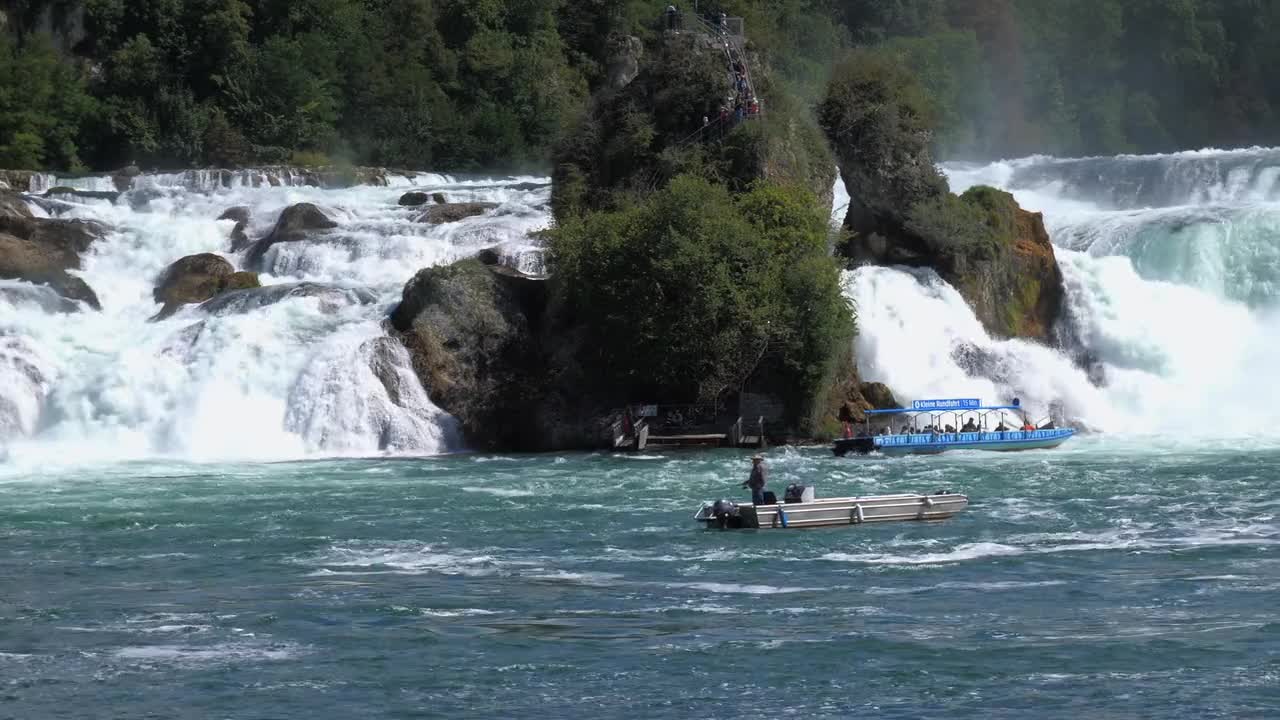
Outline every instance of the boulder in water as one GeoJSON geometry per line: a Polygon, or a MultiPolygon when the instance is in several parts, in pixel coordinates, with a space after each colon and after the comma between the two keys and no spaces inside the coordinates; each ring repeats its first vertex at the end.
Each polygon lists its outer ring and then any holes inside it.
{"type": "Polygon", "coordinates": [[[58,291],[46,285],[38,285],[21,282],[7,281],[0,281],[0,298],[12,305],[18,306],[27,305],[34,305],[39,307],[46,313],[68,313],[77,311],[79,307],[76,302],[61,295],[58,291]]]}
{"type": "Polygon", "coordinates": [[[71,201],[76,200],[105,200],[113,204],[119,199],[121,193],[117,191],[91,191],[62,186],[49,189],[44,193],[44,197],[71,201]]]}
{"type": "Polygon", "coordinates": [[[440,192],[436,192],[431,195],[432,202],[436,204],[447,204],[446,196],[440,192]]]}
{"type": "Polygon", "coordinates": [[[80,278],[72,275],[67,271],[80,268],[80,254],[106,230],[100,224],[77,220],[57,220],[4,216],[0,215],[0,279],[16,279],[49,286],[65,298],[84,302],[94,309],[100,309],[98,298],[91,288],[80,278]]]}
{"type": "Polygon", "coordinates": [[[20,193],[8,191],[0,191],[0,217],[32,218],[33,215],[28,204],[20,193]]]}
{"type": "Polygon", "coordinates": [[[496,248],[486,248],[481,250],[477,253],[476,258],[483,264],[487,266],[493,266],[501,264],[502,256],[496,248]]]}
{"type": "Polygon", "coordinates": [[[206,253],[181,258],[173,263],[163,272],[153,293],[155,300],[164,306],[155,319],[162,319],[174,313],[184,304],[204,302],[222,292],[235,271],[230,262],[217,255],[206,253]]]}
{"type": "Polygon", "coordinates": [[[250,208],[246,206],[234,206],[225,210],[217,219],[220,220],[232,220],[238,223],[247,223],[250,218],[250,208]]]}
{"type": "Polygon", "coordinates": [[[135,178],[142,174],[141,170],[137,165],[130,165],[122,168],[112,175],[112,180],[117,190],[123,193],[128,191],[132,188],[135,178]]]}
{"type": "Polygon", "coordinates": [[[358,287],[349,287],[322,283],[302,282],[229,290],[201,304],[200,310],[214,316],[220,316],[247,313],[291,298],[318,298],[322,312],[329,313],[355,305],[368,305],[377,302],[377,296],[369,289],[358,287]]]}
{"type": "Polygon", "coordinates": [[[421,269],[405,287],[401,302],[390,315],[390,322],[410,354],[413,367],[434,403],[457,418],[465,435],[473,445],[489,448],[535,448],[542,429],[537,423],[538,397],[545,389],[542,357],[535,331],[546,303],[545,282],[506,278],[473,258],[446,266],[421,269]],[[537,287],[520,287],[521,282],[533,283],[537,287]]]}
{"type": "Polygon", "coordinates": [[[435,225],[456,222],[470,217],[477,216],[497,207],[497,203],[479,202],[466,202],[464,203],[450,203],[440,204],[429,207],[418,217],[417,221],[435,225]]]}
{"type": "Polygon", "coordinates": [[[246,265],[253,267],[259,265],[264,255],[272,245],[282,242],[294,242],[306,239],[317,231],[332,229],[339,225],[317,206],[311,203],[301,203],[285,208],[270,234],[256,243],[250,248],[246,257],[246,265]]]}
{"type": "Polygon", "coordinates": [[[427,203],[430,197],[427,193],[418,191],[410,191],[402,195],[399,199],[398,204],[402,206],[418,206],[427,203]]]}
{"type": "Polygon", "coordinates": [[[235,224],[230,235],[231,243],[230,252],[239,252],[253,244],[247,235],[246,230],[250,217],[250,209],[245,206],[234,206],[226,210],[219,216],[217,220],[233,220],[235,224]]]}

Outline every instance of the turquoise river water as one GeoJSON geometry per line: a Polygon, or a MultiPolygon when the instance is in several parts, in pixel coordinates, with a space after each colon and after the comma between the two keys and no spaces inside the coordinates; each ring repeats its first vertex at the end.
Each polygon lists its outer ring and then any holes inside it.
{"type": "Polygon", "coordinates": [[[690,521],[701,500],[739,496],[750,463],[740,451],[715,451],[636,456],[596,454],[311,461],[273,464],[121,464],[0,476],[0,718],[691,718],[695,717],[1174,718],[1276,717],[1280,712],[1280,554],[1275,487],[1280,446],[1259,440],[1191,445],[1086,436],[1059,451],[892,459],[836,459],[823,448],[769,450],[772,489],[794,482],[815,484],[820,496],[950,488],[971,495],[971,508],[950,522],[779,532],[702,531],[690,521]]]}

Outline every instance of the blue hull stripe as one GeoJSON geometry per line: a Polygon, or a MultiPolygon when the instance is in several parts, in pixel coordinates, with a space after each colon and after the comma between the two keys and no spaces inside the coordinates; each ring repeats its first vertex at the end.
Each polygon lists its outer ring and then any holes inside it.
{"type": "Polygon", "coordinates": [[[1074,435],[1074,429],[1055,429],[1049,430],[965,433],[923,434],[876,436],[874,440],[877,449],[886,454],[939,453],[948,450],[972,449],[994,451],[1012,451],[1053,448],[1058,446],[1074,435]]]}

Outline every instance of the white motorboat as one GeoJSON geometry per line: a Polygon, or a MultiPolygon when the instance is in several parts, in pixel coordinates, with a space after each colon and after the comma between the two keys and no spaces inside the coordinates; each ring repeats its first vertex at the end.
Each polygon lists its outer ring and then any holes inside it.
{"type": "Polygon", "coordinates": [[[766,492],[766,503],[758,505],[724,500],[704,503],[693,518],[711,528],[794,529],[902,521],[939,521],[948,519],[967,507],[968,499],[964,494],[941,491],[931,495],[917,494],[900,494],[816,499],[814,487],[794,485],[788,487],[784,499],[778,502],[773,494],[766,492]]]}

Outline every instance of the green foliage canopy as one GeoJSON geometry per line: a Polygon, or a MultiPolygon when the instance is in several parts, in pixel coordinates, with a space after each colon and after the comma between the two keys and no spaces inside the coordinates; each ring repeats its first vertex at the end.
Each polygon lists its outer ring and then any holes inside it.
{"type": "Polygon", "coordinates": [[[738,196],[704,178],[684,175],[642,201],[616,210],[595,212],[566,219],[551,234],[558,303],[588,335],[585,344],[595,354],[588,360],[597,377],[633,397],[650,397],[659,388],[678,395],[662,401],[712,400],[739,388],[769,354],[784,359],[780,372],[796,397],[811,398],[819,392],[835,349],[849,343],[853,329],[849,305],[841,293],[838,264],[827,254],[827,224],[815,197],[799,187],[762,182],[738,196]]]}

